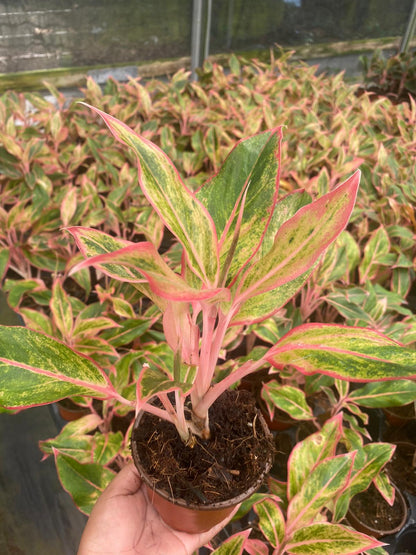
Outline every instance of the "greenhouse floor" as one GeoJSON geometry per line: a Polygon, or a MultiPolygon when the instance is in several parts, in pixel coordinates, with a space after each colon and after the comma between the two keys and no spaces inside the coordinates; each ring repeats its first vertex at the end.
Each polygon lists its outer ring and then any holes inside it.
{"type": "Polygon", "coordinates": [[[86,517],[78,511],[69,495],[64,491],[59,481],[52,456],[42,462],[42,455],[37,441],[55,436],[60,429],[60,425],[52,407],[44,406],[34,408],[15,414],[0,414],[0,553],[6,555],[76,555],[81,535],[86,522],[86,517]]]}

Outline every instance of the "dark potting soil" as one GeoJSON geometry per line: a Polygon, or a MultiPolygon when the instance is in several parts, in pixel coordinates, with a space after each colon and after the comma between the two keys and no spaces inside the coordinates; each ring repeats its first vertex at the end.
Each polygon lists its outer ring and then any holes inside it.
{"type": "Polygon", "coordinates": [[[136,442],[143,467],[153,482],[155,487],[167,491],[173,498],[181,498],[190,503],[204,504],[224,501],[239,495],[256,483],[273,454],[273,438],[260,422],[261,417],[251,394],[246,391],[227,391],[209,408],[211,437],[208,441],[197,438],[194,446],[185,446],[173,425],[145,412],[138,427],[133,431],[132,442],[136,442]]]}
{"type": "Polygon", "coordinates": [[[354,496],[350,503],[350,509],[366,526],[383,531],[387,531],[395,529],[401,523],[403,516],[403,508],[399,497],[396,495],[393,505],[391,507],[372,484],[367,490],[354,496]]]}
{"type": "Polygon", "coordinates": [[[402,491],[406,491],[411,494],[416,496],[416,445],[409,443],[398,443],[392,458],[386,467],[387,472],[393,481],[402,491]]]}

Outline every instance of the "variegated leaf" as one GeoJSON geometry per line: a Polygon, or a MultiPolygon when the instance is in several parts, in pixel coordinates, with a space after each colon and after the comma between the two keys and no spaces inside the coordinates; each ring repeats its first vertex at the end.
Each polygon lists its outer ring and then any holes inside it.
{"type": "Polygon", "coordinates": [[[165,372],[153,367],[144,367],[140,375],[138,384],[139,390],[140,400],[145,401],[149,399],[157,393],[163,392],[167,393],[167,392],[179,389],[186,393],[191,389],[197,367],[189,367],[185,365],[181,365],[181,380],[176,380],[172,377],[167,376],[165,372]]]}
{"type": "Polygon", "coordinates": [[[145,138],[137,134],[126,125],[115,118],[93,107],[88,106],[103,118],[115,138],[129,146],[137,155],[139,163],[139,179],[141,187],[145,195],[165,224],[180,241],[185,250],[189,265],[207,286],[212,285],[215,281],[218,270],[218,245],[213,221],[207,210],[191,191],[185,186],[173,164],[162,150],[145,138]]]}
{"type": "Polygon", "coordinates": [[[248,537],[250,530],[246,530],[233,535],[223,542],[220,547],[214,550],[211,555],[242,555],[244,551],[244,545],[248,537]]]}
{"type": "Polygon", "coordinates": [[[258,539],[249,539],[245,543],[244,547],[245,551],[248,555],[269,555],[269,549],[267,543],[264,542],[258,539]]]}
{"type": "Polygon", "coordinates": [[[281,131],[280,127],[270,132],[262,133],[239,142],[230,153],[217,175],[203,186],[197,194],[213,218],[219,239],[221,268],[227,265],[229,283],[259,248],[263,236],[267,228],[277,197],[279,184],[281,131]],[[238,240],[235,244],[235,233],[238,233],[238,240]],[[231,250],[232,258],[228,259],[231,250]]]}
{"type": "Polygon", "coordinates": [[[342,415],[340,414],[327,421],[320,431],[310,435],[301,442],[297,443],[290,454],[288,466],[288,481],[287,488],[289,500],[293,498],[300,490],[315,466],[325,459],[334,455],[339,440],[342,434],[342,415]]]}
{"type": "Polygon", "coordinates": [[[363,259],[359,267],[360,279],[360,283],[365,283],[367,280],[372,279],[380,264],[383,264],[384,257],[389,254],[390,248],[390,242],[388,234],[384,227],[380,227],[375,231],[365,247],[363,259]]]}
{"type": "Polygon", "coordinates": [[[70,494],[80,511],[88,515],[90,514],[98,498],[116,475],[107,468],[98,463],[81,463],[71,457],[55,452],[55,460],[59,478],[64,489],[70,494]]]}
{"type": "Polygon", "coordinates": [[[50,308],[54,318],[54,322],[56,326],[61,333],[63,338],[67,338],[70,337],[73,324],[73,318],[72,307],[68,296],[62,286],[60,280],[56,280],[53,285],[51,301],[50,302],[50,308]]]}
{"type": "Polygon", "coordinates": [[[259,526],[263,534],[271,545],[275,548],[277,548],[283,540],[285,535],[285,519],[276,499],[270,496],[270,497],[258,503],[253,507],[259,518],[259,526]]]}
{"type": "Polygon", "coordinates": [[[53,454],[54,450],[62,454],[67,455],[83,463],[91,462],[93,449],[94,436],[89,433],[96,429],[103,420],[97,415],[93,414],[89,414],[77,420],[67,423],[56,437],[46,440],[40,441],[39,445],[42,451],[47,455],[53,454]]]}
{"type": "Polygon", "coordinates": [[[404,405],[416,400],[416,381],[404,380],[397,380],[369,383],[364,386],[349,393],[348,400],[361,406],[372,408],[378,408],[404,405]]]}
{"type": "Polygon", "coordinates": [[[394,503],[395,497],[396,492],[395,488],[390,481],[390,479],[386,471],[382,471],[374,478],[373,482],[375,486],[382,496],[391,507],[394,503]]]}
{"type": "MultiPolygon", "coordinates": [[[[270,498],[270,493],[254,493],[247,499],[242,502],[236,514],[234,515],[233,520],[236,521],[240,519],[248,513],[253,507],[257,503],[266,499],[270,498]]],[[[275,496],[277,499],[279,497],[275,496]]]]}
{"type": "Polygon", "coordinates": [[[341,525],[326,523],[320,523],[302,527],[295,531],[286,548],[288,553],[295,555],[357,555],[368,549],[382,545],[380,542],[366,535],[341,525]]]}
{"type": "Polygon", "coordinates": [[[378,475],[381,470],[390,459],[394,451],[394,446],[384,443],[372,443],[365,445],[361,448],[357,450],[353,465],[351,474],[346,492],[343,493],[337,501],[334,514],[334,519],[338,521],[345,517],[348,506],[344,501],[365,490],[369,487],[374,478],[378,475]]]}
{"type": "Polygon", "coordinates": [[[307,404],[305,394],[303,391],[298,388],[287,385],[283,386],[273,380],[265,384],[262,389],[262,396],[268,407],[272,419],[273,417],[275,407],[287,413],[296,420],[309,420],[314,418],[311,407],[307,404]]]}
{"type": "Polygon", "coordinates": [[[276,235],[273,246],[268,254],[252,265],[243,276],[240,287],[242,296],[244,300],[275,288],[294,279],[303,274],[313,266],[324,251],[336,238],[347,224],[354,205],[359,183],[360,173],[356,172],[348,180],[331,192],[297,211],[295,215],[283,224],[279,229],[276,235]]]}
{"type": "Polygon", "coordinates": [[[93,461],[102,465],[108,465],[116,456],[122,447],[124,439],[123,434],[119,431],[117,432],[109,432],[105,434],[97,433],[94,435],[93,448],[93,461]]]}
{"type": "Polygon", "coordinates": [[[49,337],[26,328],[0,326],[0,405],[8,407],[25,407],[53,402],[63,398],[75,395],[93,395],[99,397],[113,396],[114,391],[106,375],[90,360],[78,354],[65,345],[49,337]]]}
{"type": "Polygon", "coordinates": [[[333,324],[306,324],[293,329],[288,333],[267,353],[266,360],[278,368],[282,368],[289,363],[305,374],[312,374],[316,372],[324,373],[338,378],[359,381],[392,380],[396,378],[405,378],[416,377],[416,351],[404,347],[385,336],[371,329],[350,327],[333,324]]]}
{"type": "Polygon", "coordinates": [[[231,325],[237,325],[248,324],[261,321],[273,315],[293,297],[305,283],[313,270],[311,269],[291,281],[285,283],[274,289],[249,298],[239,306],[238,311],[232,320],[231,325]]]}
{"type": "Polygon", "coordinates": [[[346,486],[348,481],[354,459],[355,453],[355,452],[339,455],[323,460],[311,470],[299,491],[291,500],[288,507],[287,520],[287,527],[291,529],[297,529],[310,523],[328,503],[332,502],[346,486]]]}
{"type": "Polygon", "coordinates": [[[102,316],[87,318],[78,318],[76,319],[72,334],[73,337],[80,336],[84,337],[95,336],[99,332],[103,330],[112,328],[116,328],[120,327],[119,324],[110,318],[102,316]]]}
{"type": "Polygon", "coordinates": [[[224,289],[206,289],[200,290],[190,287],[184,279],[173,271],[166,263],[152,244],[147,242],[126,244],[123,240],[124,246],[115,250],[109,250],[122,242],[102,232],[88,228],[74,227],[68,230],[73,234],[80,249],[88,258],[73,268],[73,272],[90,265],[95,266],[108,275],[119,280],[136,283],[148,282],[151,289],[157,296],[172,300],[181,300],[186,301],[201,300],[221,295],[226,299],[228,292],[224,289]],[[94,251],[102,251],[98,254],[90,255],[94,251]]]}

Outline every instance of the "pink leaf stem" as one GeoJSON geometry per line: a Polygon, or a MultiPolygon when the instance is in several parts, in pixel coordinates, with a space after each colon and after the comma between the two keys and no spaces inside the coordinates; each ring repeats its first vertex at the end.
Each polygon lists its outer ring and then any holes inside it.
{"type": "Polygon", "coordinates": [[[263,359],[253,361],[251,360],[246,362],[238,369],[232,372],[225,378],[210,388],[199,402],[195,406],[193,403],[193,410],[196,415],[201,418],[206,414],[212,405],[220,396],[223,393],[238,381],[259,369],[267,362],[263,359]]]}

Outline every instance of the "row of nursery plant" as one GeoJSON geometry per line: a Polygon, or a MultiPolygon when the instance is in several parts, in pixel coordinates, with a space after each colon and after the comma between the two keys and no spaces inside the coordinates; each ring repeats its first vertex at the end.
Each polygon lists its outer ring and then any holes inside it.
{"type": "Polygon", "coordinates": [[[367,409],[414,402],[416,319],[413,313],[416,220],[414,214],[416,106],[413,100],[394,106],[387,99],[355,94],[357,87],[345,82],[343,76],[317,76],[315,68],[293,64],[284,56],[267,63],[230,58],[228,69],[206,63],[197,83],[182,71],[167,81],[108,82],[103,91],[90,79],[79,97],[99,109],[114,138],[90,108],[67,99],[49,86],[53,101],[31,94],[6,93],[0,101],[1,229],[0,267],[9,305],[22,316],[26,328],[0,330],[0,404],[9,410],[70,398],[89,409],[89,415],[65,426],[57,437],[40,442],[45,455],[54,455],[61,481],[82,511],[89,513],[103,488],[130,458],[130,431],[135,408],[144,409],[175,424],[184,442],[192,445],[194,436],[209,439],[208,409],[222,392],[256,370],[262,371],[261,397],[271,416],[279,408],[297,421],[310,421],[317,431],[295,447],[289,460],[287,482],[269,479],[269,491],[252,499],[265,542],[242,532],[217,549],[217,553],[267,553],[269,545],[278,553],[384,553],[379,543],[342,525],[351,498],[373,483],[392,502],[393,489],[383,469],[394,451],[387,443],[369,443],[367,409]],[[330,408],[325,423],[316,418],[312,403],[318,392],[328,397],[330,408]],[[192,400],[192,420],[184,416],[187,396],[192,400]],[[147,403],[157,392],[162,408],[147,403]],[[127,427],[115,427],[128,414],[127,427]],[[175,390],[175,407],[167,393],[175,390]]]}
{"type": "MultiPolygon", "coordinates": [[[[415,106],[413,100],[396,106],[382,98],[374,101],[368,96],[356,98],[355,87],[346,83],[341,74],[334,77],[317,76],[315,68],[290,64],[284,57],[269,64],[242,62],[233,57],[230,61],[231,72],[207,63],[198,83],[189,83],[186,72],[180,72],[167,81],[117,83],[110,79],[103,91],[90,79],[82,94],[89,103],[116,117],[161,147],[172,160],[190,188],[197,189],[207,177],[217,170],[237,140],[282,124],[284,137],[281,154],[284,165],[280,188],[287,193],[303,187],[313,198],[323,194],[359,167],[362,173],[361,187],[350,225],[320,264],[303,293],[283,311],[280,325],[289,328],[292,322],[318,318],[325,321],[341,320],[355,325],[369,325],[408,345],[415,341],[415,319],[405,302],[412,293],[415,221],[413,209],[414,201],[415,106]]],[[[68,271],[78,255],[74,245],[61,229],[69,225],[92,227],[132,240],[142,235],[161,246],[164,228],[138,187],[134,158],[108,135],[94,116],[78,103],[68,101],[55,90],[54,100],[49,102],[39,95],[6,93],[0,102],[1,186],[0,272],[12,306],[48,305],[53,277],[59,276],[67,294],[80,287],[85,292],[81,300],[87,299],[96,284],[87,271],[68,278],[68,271]]],[[[35,316],[26,309],[25,319],[35,316]]]]}

